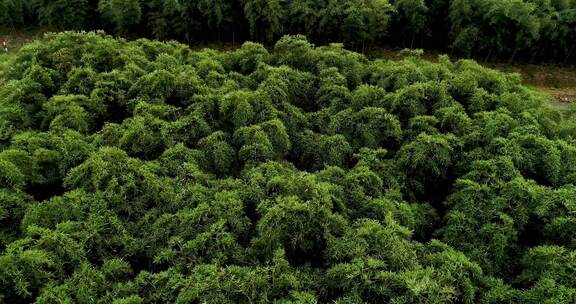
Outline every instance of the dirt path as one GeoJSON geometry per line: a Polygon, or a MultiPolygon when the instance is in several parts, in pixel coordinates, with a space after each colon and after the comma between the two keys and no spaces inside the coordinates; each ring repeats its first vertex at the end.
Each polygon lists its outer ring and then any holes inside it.
{"type": "Polygon", "coordinates": [[[552,65],[535,65],[531,64],[523,65],[516,64],[512,65],[502,64],[495,64],[491,67],[507,72],[516,72],[522,75],[524,83],[539,92],[550,95],[554,100],[555,107],[562,108],[568,108],[572,103],[576,103],[576,67],[567,67],[552,65]]]}

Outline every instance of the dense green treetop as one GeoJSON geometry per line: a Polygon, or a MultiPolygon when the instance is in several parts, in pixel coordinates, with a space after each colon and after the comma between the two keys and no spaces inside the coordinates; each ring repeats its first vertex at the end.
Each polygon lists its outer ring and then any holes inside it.
{"type": "MultiPolygon", "coordinates": [[[[22,48],[9,63],[0,90],[0,301],[7,303],[525,303],[572,303],[576,298],[576,124],[571,112],[557,112],[546,105],[546,99],[521,85],[519,76],[486,69],[469,60],[454,62],[442,55],[437,64],[420,59],[418,52],[407,52],[403,61],[370,60],[337,44],[316,47],[301,36],[285,36],[270,50],[256,43],[247,43],[235,51],[191,50],[182,44],[138,40],[130,42],[97,33],[67,32],[49,35],[22,48]]],[[[100,6],[117,26],[134,25],[140,13],[130,3],[110,0],[100,6]],[[115,19],[120,4],[134,19],[115,19]]],[[[207,2],[201,6],[213,24],[226,24],[226,19],[207,2]]],[[[256,0],[246,10],[275,10],[276,2],[256,0]]],[[[406,16],[410,31],[422,31],[420,18],[406,16]]],[[[423,14],[427,9],[407,10],[410,1],[397,1],[404,14],[423,14]]],[[[274,19],[257,19],[258,24],[274,24],[274,19]]]]}

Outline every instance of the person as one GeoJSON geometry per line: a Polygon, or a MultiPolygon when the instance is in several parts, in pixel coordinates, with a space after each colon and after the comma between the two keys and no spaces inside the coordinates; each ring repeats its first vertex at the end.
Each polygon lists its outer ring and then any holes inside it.
{"type": "Polygon", "coordinates": [[[2,46],[5,52],[8,52],[8,44],[5,38],[4,40],[3,38],[2,42],[2,46]]]}

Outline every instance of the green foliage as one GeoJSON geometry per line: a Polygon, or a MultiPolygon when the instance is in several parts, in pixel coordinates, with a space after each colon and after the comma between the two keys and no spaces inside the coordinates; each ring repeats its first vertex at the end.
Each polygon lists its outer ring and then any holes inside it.
{"type": "Polygon", "coordinates": [[[90,4],[90,0],[31,0],[30,2],[38,16],[38,20],[41,25],[52,27],[59,29],[82,29],[89,25],[89,18],[92,16],[94,8],[90,4]]]}
{"type": "Polygon", "coordinates": [[[193,41],[243,42],[249,39],[269,44],[284,35],[304,34],[316,43],[344,43],[348,46],[363,52],[375,45],[416,48],[431,48],[454,52],[464,56],[487,60],[495,58],[513,61],[518,58],[527,61],[553,62],[563,64],[574,63],[576,59],[576,49],[572,43],[576,38],[576,3],[572,0],[294,0],[290,1],[274,0],[100,0],[1,0],[0,5],[0,27],[14,28],[33,24],[59,30],[66,29],[80,29],[84,30],[103,29],[125,37],[155,37],[161,39],[176,39],[189,43],[193,41]]]}
{"type": "Polygon", "coordinates": [[[31,12],[30,2],[25,0],[2,0],[0,3],[0,26],[5,27],[12,27],[17,26],[22,24],[30,18],[31,12]]]}
{"type": "MultiPolygon", "coordinates": [[[[425,28],[428,22],[428,12],[429,8],[427,6],[426,1],[422,0],[394,0],[394,6],[398,13],[399,23],[406,26],[408,30],[415,34],[420,33],[425,30],[425,28]]],[[[414,43],[412,40],[411,47],[414,43]]]]}
{"type": "Polygon", "coordinates": [[[140,1],[136,0],[122,1],[124,0],[101,0],[98,4],[98,10],[103,18],[114,26],[115,32],[121,34],[127,34],[134,31],[134,27],[140,23],[142,15],[142,10],[140,1]]]}
{"type": "Polygon", "coordinates": [[[259,41],[264,41],[271,42],[275,37],[275,36],[281,32],[282,26],[280,22],[282,15],[282,10],[280,1],[276,0],[244,0],[243,3],[244,14],[250,25],[250,37],[259,41]]]}
{"type": "MultiPolygon", "coordinates": [[[[423,60],[419,51],[407,51],[401,61],[372,60],[336,45],[317,47],[302,36],[285,36],[269,51],[257,43],[246,43],[236,51],[192,50],[175,42],[129,41],[95,33],[64,32],[23,47],[9,62],[5,81],[0,84],[0,301],[8,303],[503,303],[571,303],[576,295],[576,151],[574,130],[564,126],[573,118],[547,107],[541,97],[521,85],[517,77],[486,69],[469,60],[453,62],[442,56],[437,64],[423,60]]],[[[376,21],[369,8],[392,9],[386,1],[341,1],[333,8],[346,9],[337,26],[353,27],[376,21]]],[[[175,15],[192,24],[191,16],[205,16],[215,26],[228,27],[222,12],[207,2],[180,2],[175,15]]],[[[409,3],[424,4],[431,10],[439,9],[428,2],[394,1],[393,5],[408,21],[423,17],[427,9],[409,10],[409,3]]],[[[255,9],[287,4],[257,1],[245,6],[255,9]]],[[[158,2],[140,6],[142,23],[158,2]]],[[[320,4],[295,1],[302,13],[320,4]]],[[[271,39],[280,32],[269,33],[257,31],[258,38],[271,39]]],[[[101,1],[101,6],[126,5],[130,2],[101,1]]],[[[268,21],[256,18],[258,27],[268,21]]]]}
{"type": "Polygon", "coordinates": [[[18,191],[3,189],[0,192],[0,200],[1,204],[0,211],[0,223],[2,223],[2,227],[0,230],[0,247],[3,248],[7,245],[21,236],[20,224],[31,201],[31,198],[24,193],[18,191]]]}

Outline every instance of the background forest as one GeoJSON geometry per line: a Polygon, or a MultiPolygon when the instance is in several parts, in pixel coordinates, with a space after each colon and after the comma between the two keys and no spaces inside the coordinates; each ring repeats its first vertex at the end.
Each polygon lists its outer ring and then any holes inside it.
{"type": "Polygon", "coordinates": [[[144,37],[164,39],[175,39],[189,43],[201,41],[242,41],[249,40],[272,44],[284,34],[304,34],[315,43],[342,42],[360,52],[373,45],[383,45],[405,47],[431,48],[477,59],[521,60],[525,62],[550,62],[573,65],[576,61],[576,0],[98,0],[0,0],[0,27],[15,28],[37,24],[55,30],[80,30],[102,29],[127,37],[144,37]]]}
{"type": "MultiPolygon", "coordinates": [[[[418,51],[406,51],[402,61],[370,60],[335,43],[318,48],[301,36],[284,36],[270,50],[251,41],[234,51],[192,50],[185,45],[140,39],[131,42],[98,33],[63,33],[49,35],[20,49],[7,63],[0,85],[0,301],[7,303],[322,303],[573,303],[576,299],[576,123],[573,112],[552,110],[546,98],[521,85],[519,76],[487,69],[470,60],[453,61],[442,55],[435,64],[421,59],[418,51]]],[[[132,2],[139,16],[151,16],[139,2],[132,2]]],[[[169,20],[158,17],[117,25],[119,30],[146,20],[169,20]]],[[[92,9],[74,16],[89,23],[92,9]]],[[[109,12],[106,7],[117,2],[101,1],[99,11],[109,12]]],[[[264,31],[252,33],[266,38],[268,27],[255,27],[264,31]]],[[[523,1],[499,1],[531,6],[523,1]]]]}

